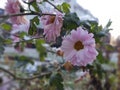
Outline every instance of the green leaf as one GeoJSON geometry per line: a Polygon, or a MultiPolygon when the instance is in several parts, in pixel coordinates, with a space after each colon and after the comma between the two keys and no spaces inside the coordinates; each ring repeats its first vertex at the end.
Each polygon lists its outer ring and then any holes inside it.
{"type": "Polygon", "coordinates": [[[106,26],[108,28],[111,26],[112,22],[113,21],[109,20],[106,26]]]}
{"type": "Polygon", "coordinates": [[[28,63],[31,63],[33,66],[34,62],[34,61],[29,58],[25,56],[20,56],[19,59],[20,61],[24,61],[28,63]]]}
{"type": "Polygon", "coordinates": [[[4,42],[6,44],[12,44],[12,40],[10,39],[5,39],[4,42]]]}
{"type": "Polygon", "coordinates": [[[10,31],[12,28],[12,26],[8,24],[4,23],[2,25],[1,23],[1,28],[4,30],[10,31]]]}
{"type": "Polygon", "coordinates": [[[114,51],[115,49],[112,45],[108,44],[105,44],[105,49],[109,51],[114,51]]]}
{"type": "Polygon", "coordinates": [[[32,4],[31,4],[36,11],[39,12],[40,10],[38,4],[37,6],[37,2],[32,2],[32,4]]]}
{"type": "Polygon", "coordinates": [[[70,5],[68,3],[64,2],[64,3],[61,4],[63,5],[57,5],[57,8],[63,12],[65,13],[69,13],[70,11],[70,5]]]}
{"type": "Polygon", "coordinates": [[[37,25],[38,25],[40,20],[39,20],[38,16],[36,16],[32,19],[32,23],[33,22],[37,25]]]}
{"type": "Polygon", "coordinates": [[[63,83],[63,79],[61,74],[60,73],[56,73],[51,75],[49,83],[50,83],[50,86],[55,86],[56,88],[56,90],[64,90],[64,87],[62,81],[63,83]]]}
{"type": "Polygon", "coordinates": [[[4,41],[2,37],[0,37],[0,58],[1,56],[4,52],[4,42],[2,41],[4,41]]]}
{"type": "Polygon", "coordinates": [[[28,34],[25,32],[21,32],[20,31],[19,36],[22,40],[24,37],[25,36],[28,34]]]}
{"type": "Polygon", "coordinates": [[[31,19],[30,22],[30,27],[28,33],[29,35],[33,35],[37,33],[37,28],[35,24],[31,19]]]}
{"type": "Polygon", "coordinates": [[[28,30],[29,35],[33,35],[37,33],[37,26],[35,25],[38,25],[40,20],[39,20],[38,16],[35,16],[34,18],[30,20],[30,25],[29,32],[28,30]]]}
{"type": "Polygon", "coordinates": [[[104,32],[108,33],[111,29],[112,31],[112,28],[108,28],[111,26],[112,22],[110,19],[104,28],[103,27],[104,32]]]}
{"type": "Polygon", "coordinates": [[[104,71],[102,67],[101,68],[101,63],[100,63],[96,60],[94,63],[94,68],[93,68],[91,73],[95,75],[96,76],[97,76],[101,79],[102,79],[105,72],[104,71]]]}
{"type": "Polygon", "coordinates": [[[44,40],[38,39],[37,39],[35,44],[36,46],[37,51],[39,52],[40,60],[43,61],[46,55],[46,50],[44,46],[42,45],[46,42],[44,40]]]}
{"type": "Polygon", "coordinates": [[[70,12],[69,8],[70,10],[70,5],[68,3],[64,2],[62,5],[63,12],[65,13],[69,13],[70,12]]]}
{"type": "Polygon", "coordinates": [[[106,63],[105,62],[104,58],[102,54],[104,53],[100,52],[99,53],[97,57],[98,61],[102,64],[102,63],[106,63]]]}
{"type": "Polygon", "coordinates": [[[21,56],[15,56],[14,59],[18,62],[15,63],[15,67],[19,68],[23,66],[25,66],[30,63],[30,64],[34,65],[34,61],[29,57],[27,57],[23,55],[21,56]]]}
{"type": "Polygon", "coordinates": [[[80,20],[76,13],[68,13],[70,14],[66,14],[64,18],[63,25],[64,28],[68,30],[76,29],[80,24],[80,20]]]}

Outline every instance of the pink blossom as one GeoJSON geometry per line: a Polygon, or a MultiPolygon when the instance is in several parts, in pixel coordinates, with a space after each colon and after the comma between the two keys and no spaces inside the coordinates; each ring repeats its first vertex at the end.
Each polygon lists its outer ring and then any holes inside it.
{"type": "Polygon", "coordinates": [[[46,15],[41,17],[42,22],[44,26],[44,33],[45,37],[48,42],[55,41],[56,39],[56,37],[60,36],[61,29],[63,22],[62,14],[58,12],[57,11],[56,16],[46,15]]]}
{"type": "Polygon", "coordinates": [[[91,33],[87,33],[89,32],[87,30],[83,30],[80,26],[79,28],[76,29],[78,30],[72,30],[70,35],[67,35],[67,36],[63,38],[63,40],[61,48],[62,49],[64,53],[63,58],[64,56],[65,60],[70,62],[74,65],[79,66],[87,66],[85,65],[90,64],[97,58],[95,57],[99,54],[98,53],[95,48],[95,39],[92,37],[95,36],[91,33]]]}
{"type": "MultiPolygon", "coordinates": [[[[22,13],[20,11],[21,7],[20,9],[21,6],[19,1],[17,0],[7,0],[6,7],[5,5],[5,10],[6,14],[15,14],[22,13]]],[[[16,17],[11,17],[10,19],[11,23],[15,24],[19,24],[26,23],[27,22],[24,16],[14,16],[16,17]]]]}

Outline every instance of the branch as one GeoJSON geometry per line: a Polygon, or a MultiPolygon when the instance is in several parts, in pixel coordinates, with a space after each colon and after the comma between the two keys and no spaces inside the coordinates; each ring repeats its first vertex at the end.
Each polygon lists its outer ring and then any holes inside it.
{"type": "Polygon", "coordinates": [[[51,74],[53,72],[48,72],[42,73],[38,75],[32,77],[24,78],[18,77],[12,73],[8,70],[4,69],[5,68],[0,67],[0,71],[1,70],[7,73],[13,77],[14,79],[19,80],[31,80],[45,76],[51,74]]]}
{"type": "MultiPolygon", "coordinates": [[[[34,39],[42,39],[44,37],[40,36],[38,37],[32,37],[29,39],[28,40],[22,39],[19,41],[14,43],[26,42],[34,39]]],[[[18,35],[11,34],[14,36],[20,38],[18,35]]]]}
{"type": "Polygon", "coordinates": [[[41,16],[46,15],[57,16],[54,14],[50,14],[42,13],[33,12],[29,13],[23,13],[13,14],[1,15],[0,14],[0,18],[4,18],[8,17],[8,18],[16,16],[20,16],[29,15],[37,15],[41,17],[41,16]]]}
{"type": "Polygon", "coordinates": [[[0,18],[9,17],[19,16],[28,15],[41,15],[37,13],[19,13],[17,14],[10,14],[4,15],[0,15],[0,18]]]}

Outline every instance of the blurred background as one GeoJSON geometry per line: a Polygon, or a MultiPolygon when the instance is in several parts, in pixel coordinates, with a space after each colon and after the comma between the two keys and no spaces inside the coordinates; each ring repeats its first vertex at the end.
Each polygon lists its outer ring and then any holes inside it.
{"type": "MultiPolygon", "coordinates": [[[[110,27],[114,30],[111,30],[109,34],[106,37],[104,42],[107,43],[108,43],[114,47],[115,49],[111,51],[106,51],[102,52],[105,53],[107,57],[112,63],[112,65],[111,66],[103,65],[104,68],[109,71],[110,70],[116,71],[117,69],[118,73],[120,69],[119,65],[120,66],[120,31],[120,23],[119,25],[120,17],[120,4],[119,6],[120,1],[118,0],[56,0],[58,4],[59,3],[62,1],[65,1],[71,4],[71,11],[74,12],[75,10],[81,20],[85,20],[96,21],[101,25],[105,26],[108,21],[111,20],[112,22],[111,26],[110,27]]],[[[16,88],[20,87],[17,83],[8,76],[4,76],[4,73],[0,72],[0,83],[2,83],[0,87],[0,90],[16,90],[16,88]],[[10,89],[10,87],[12,88],[14,89],[10,89]]],[[[5,63],[9,63],[9,66],[4,68],[7,68],[12,67],[13,63],[14,62],[9,62],[8,54],[13,52],[16,53],[17,53],[14,49],[10,48],[6,48],[4,57],[5,59],[5,63]]],[[[120,90],[116,88],[118,87],[119,89],[119,78],[120,80],[119,76],[115,79],[114,77],[116,76],[109,76],[112,78],[111,81],[113,80],[116,83],[110,86],[113,88],[111,90],[119,90],[120,90]],[[117,78],[118,80],[116,80],[117,78]],[[117,84],[118,86],[116,86],[117,84]]],[[[27,49],[23,54],[24,55],[33,56],[34,58],[38,58],[38,53],[37,55],[35,50],[31,51],[31,49],[27,49]],[[31,53],[32,51],[33,53],[31,53]],[[34,57],[33,55],[34,54],[34,57]]],[[[0,13],[1,15],[4,14],[4,8],[6,1],[7,0],[0,0],[0,13]]],[[[68,88],[65,90],[86,90],[84,89],[78,89],[81,88],[76,85],[75,88],[71,89],[68,87],[65,88],[68,88]]],[[[37,68],[30,65],[25,69],[27,70],[31,69],[31,71],[35,71],[36,69],[37,68]]],[[[21,89],[17,89],[19,90],[23,90],[22,88],[24,88],[24,85],[22,85],[21,84],[21,89]]],[[[2,59],[0,60],[1,64],[4,63],[2,59]]],[[[41,63],[37,63],[39,62],[35,63],[36,66],[40,64],[41,63]]],[[[21,81],[19,82],[24,84],[23,81],[21,81]]],[[[80,85],[83,85],[84,81],[83,83],[80,83],[80,85]]],[[[35,83],[32,83],[33,87],[35,83]]],[[[111,89],[104,89],[106,90],[110,90],[111,89]]],[[[115,73],[116,75],[116,72],[113,72],[113,74],[115,73]]],[[[67,84],[71,84],[69,83],[66,84],[66,87],[67,85],[67,84]]],[[[38,82],[37,80],[34,82],[38,82]]],[[[26,7],[24,4],[23,5],[26,7]]],[[[68,80],[70,79],[69,77],[68,80]]],[[[88,80],[83,80],[86,81],[88,80]]],[[[38,89],[33,89],[36,90],[38,89]]],[[[54,55],[53,57],[55,57],[54,55]]],[[[27,90],[29,90],[28,88],[27,90]]],[[[91,90],[93,90],[92,88],[91,90]]],[[[72,88],[72,85],[71,86],[72,88]]],[[[108,86],[109,88],[109,85],[108,86]]]]}

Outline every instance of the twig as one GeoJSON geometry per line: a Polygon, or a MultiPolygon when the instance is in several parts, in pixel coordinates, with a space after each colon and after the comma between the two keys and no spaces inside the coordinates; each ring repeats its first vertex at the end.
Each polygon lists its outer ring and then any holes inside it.
{"type": "MultiPolygon", "coordinates": [[[[25,42],[35,39],[42,39],[44,37],[40,36],[38,37],[32,37],[29,39],[28,40],[22,39],[19,41],[13,43],[16,43],[25,42]]],[[[14,36],[18,38],[20,38],[20,36],[12,34],[14,36]]]]}
{"type": "Polygon", "coordinates": [[[19,16],[28,15],[41,15],[38,13],[20,13],[16,14],[10,14],[4,15],[0,15],[0,18],[9,17],[19,16]]]}
{"type": "Polygon", "coordinates": [[[12,73],[8,70],[4,69],[5,68],[0,67],[0,71],[1,70],[7,73],[13,77],[14,79],[19,80],[31,80],[42,77],[46,75],[48,75],[52,73],[53,72],[48,72],[42,73],[38,75],[31,77],[26,78],[18,77],[12,73]]]}
{"type": "Polygon", "coordinates": [[[1,15],[0,14],[0,18],[4,18],[8,17],[8,18],[16,16],[20,16],[29,15],[37,15],[41,17],[41,16],[46,15],[57,16],[54,14],[50,14],[42,13],[33,12],[29,13],[23,13],[13,14],[1,15]]]}

